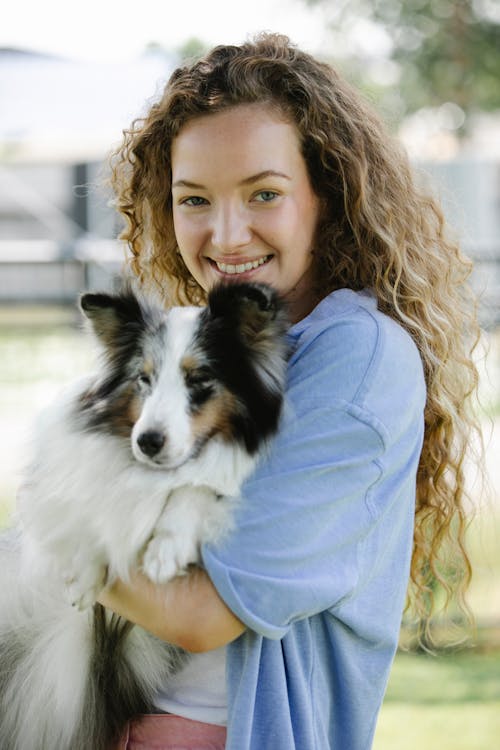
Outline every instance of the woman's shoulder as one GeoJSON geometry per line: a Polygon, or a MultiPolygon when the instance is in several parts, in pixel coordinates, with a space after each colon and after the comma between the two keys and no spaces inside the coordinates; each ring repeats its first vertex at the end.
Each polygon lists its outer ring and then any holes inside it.
{"type": "Polygon", "coordinates": [[[369,290],[355,291],[348,289],[340,289],[331,293],[318,304],[309,315],[291,327],[289,334],[296,350],[300,350],[303,346],[307,346],[320,335],[329,332],[332,339],[339,343],[346,342],[352,345],[354,336],[363,344],[367,342],[375,345],[381,333],[385,336],[394,337],[401,343],[405,338],[411,347],[413,343],[409,335],[399,323],[379,310],[375,294],[369,290]]]}
{"type": "Polygon", "coordinates": [[[322,398],[323,402],[342,401],[357,405],[375,412],[386,412],[391,402],[395,408],[410,398],[419,409],[425,402],[425,387],[422,363],[417,347],[409,333],[397,322],[379,310],[375,296],[369,291],[356,292],[348,289],[341,289],[330,294],[305,318],[290,329],[293,352],[290,362],[289,377],[291,389],[298,388],[301,400],[322,398]]]}

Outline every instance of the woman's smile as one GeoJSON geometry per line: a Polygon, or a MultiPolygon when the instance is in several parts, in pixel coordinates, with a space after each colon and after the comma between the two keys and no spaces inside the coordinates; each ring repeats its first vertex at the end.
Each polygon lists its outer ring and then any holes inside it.
{"type": "Polygon", "coordinates": [[[236,276],[240,277],[243,273],[247,277],[250,272],[254,271],[269,263],[273,256],[269,254],[253,260],[245,260],[244,258],[236,259],[234,263],[227,261],[221,261],[213,258],[209,258],[210,262],[214,264],[219,272],[224,276],[236,276]]]}

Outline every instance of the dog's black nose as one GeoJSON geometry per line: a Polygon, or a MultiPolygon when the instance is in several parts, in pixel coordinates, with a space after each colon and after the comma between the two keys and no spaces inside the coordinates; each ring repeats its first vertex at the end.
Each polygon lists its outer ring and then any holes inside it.
{"type": "Polygon", "coordinates": [[[154,430],[148,430],[148,431],[141,433],[137,439],[137,443],[142,453],[152,458],[159,453],[165,442],[165,438],[162,433],[154,430]]]}

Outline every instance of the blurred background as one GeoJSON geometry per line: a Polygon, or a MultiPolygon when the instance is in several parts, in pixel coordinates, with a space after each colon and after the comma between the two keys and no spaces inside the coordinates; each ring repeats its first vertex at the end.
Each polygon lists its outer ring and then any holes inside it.
{"type": "MultiPolygon", "coordinates": [[[[450,647],[448,636],[432,656],[411,646],[398,653],[376,735],[375,750],[434,748],[460,750],[494,750],[500,736],[500,0],[254,0],[250,3],[192,0],[185,7],[162,0],[68,3],[61,0],[19,0],[2,13],[0,45],[0,524],[9,523],[34,415],[67,381],[93,364],[94,351],[82,329],[75,301],[82,289],[112,288],[126,255],[116,237],[120,228],[106,185],[107,155],[119,143],[122,132],[156,96],[180,59],[195,56],[216,43],[237,43],[258,30],[281,31],[302,47],[333,63],[361,88],[404,143],[419,174],[440,195],[448,221],[475,262],[472,283],[479,298],[482,338],[477,357],[481,375],[479,412],[486,449],[488,484],[481,484],[471,469],[470,484],[474,509],[468,538],[474,573],[469,602],[477,621],[477,632],[467,633],[460,646],[450,647]]],[[[402,645],[410,642],[403,628],[402,645]]]]}

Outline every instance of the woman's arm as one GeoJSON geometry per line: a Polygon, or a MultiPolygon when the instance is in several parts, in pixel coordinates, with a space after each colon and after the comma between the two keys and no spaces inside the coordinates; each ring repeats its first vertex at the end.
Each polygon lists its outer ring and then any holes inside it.
{"type": "Polygon", "coordinates": [[[194,653],[208,651],[227,644],[237,638],[245,630],[245,626],[226,605],[217,592],[206,572],[199,568],[195,568],[186,575],[178,577],[164,584],[155,584],[138,571],[132,575],[130,581],[126,583],[119,579],[101,593],[99,600],[101,604],[164,640],[194,653]]]}

